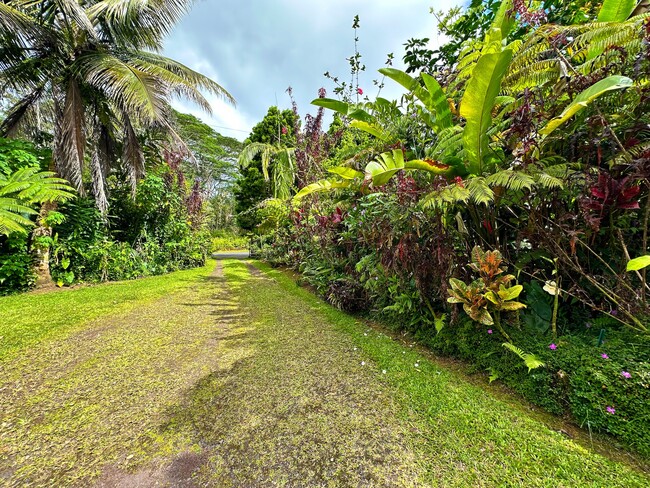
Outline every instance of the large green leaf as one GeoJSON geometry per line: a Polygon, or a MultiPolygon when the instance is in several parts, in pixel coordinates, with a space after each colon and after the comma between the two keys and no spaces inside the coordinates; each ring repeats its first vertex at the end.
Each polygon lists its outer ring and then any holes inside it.
{"type": "Polygon", "coordinates": [[[375,187],[381,186],[385,184],[399,171],[403,170],[405,166],[403,150],[399,149],[396,149],[391,152],[382,153],[377,160],[368,163],[365,169],[366,174],[372,179],[372,182],[375,187]]]}
{"type": "Polygon", "coordinates": [[[306,186],[299,191],[293,198],[293,199],[297,201],[303,198],[308,195],[315,193],[336,190],[334,189],[349,188],[352,184],[351,180],[338,181],[334,181],[323,179],[311,184],[306,186]]]}
{"type": "Polygon", "coordinates": [[[355,105],[338,100],[326,98],[317,98],[311,102],[311,104],[317,106],[329,109],[337,112],[352,119],[366,122],[370,124],[374,122],[375,120],[373,116],[363,109],[355,105]]]}
{"type": "Polygon", "coordinates": [[[430,103],[427,109],[435,114],[435,123],[439,129],[443,129],[451,127],[453,125],[451,112],[449,108],[447,97],[442,88],[436,79],[426,73],[422,73],[422,78],[430,96],[430,103]]]}
{"type": "Polygon", "coordinates": [[[512,58],[512,50],[505,50],[498,53],[483,54],[475,66],[461,102],[460,113],[466,120],[463,136],[463,144],[469,164],[469,171],[473,174],[480,174],[482,170],[483,159],[488,151],[488,137],[487,132],[492,120],[492,110],[500,90],[502,79],[512,58]]]}
{"type": "Polygon", "coordinates": [[[364,173],[361,172],[348,167],[342,166],[337,166],[332,168],[328,169],[328,172],[339,175],[344,179],[349,180],[357,179],[361,179],[364,177],[364,173]]]}
{"type": "Polygon", "coordinates": [[[563,111],[559,116],[552,119],[539,133],[547,136],[577,113],[588,106],[591,102],[607,92],[627,88],[633,85],[633,81],[628,77],[617,75],[613,75],[599,81],[594,84],[579,94],[563,111]]]}
{"type": "Polygon", "coordinates": [[[372,124],[361,120],[354,120],[350,123],[351,127],[356,128],[370,134],[379,139],[386,142],[389,138],[389,134],[376,124],[372,124]]]}
{"type": "Polygon", "coordinates": [[[626,271],[637,271],[650,266],[650,255],[645,255],[630,260],[627,264],[626,271]]]}
{"type": "Polygon", "coordinates": [[[403,71],[393,68],[382,68],[378,72],[395,81],[414,94],[423,104],[428,111],[435,115],[435,119],[432,123],[432,128],[439,131],[452,125],[451,114],[445,93],[435,78],[423,73],[422,78],[425,84],[426,88],[421,86],[417,80],[403,71]]]}
{"type": "Polygon", "coordinates": [[[405,170],[420,170],[429,172],[435,174],[450,176],[454,174],[454,167],[443,163],[427,159],[428,160],[413,160],[405,162],[404,167],[405,170]]]}
{"type": "Polygon", "coordinates": [[[638,0],[604,0],[604,1],[598,16],[598,22],[622,22],[628,19],[636,6],[638,0]]]}

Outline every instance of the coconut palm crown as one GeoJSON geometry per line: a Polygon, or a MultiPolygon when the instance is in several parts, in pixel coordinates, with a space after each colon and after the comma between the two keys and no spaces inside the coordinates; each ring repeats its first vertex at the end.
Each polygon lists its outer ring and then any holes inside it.
{"type": "Polygon", "coordinates": [[[217,95],[234,104],[233,98],[225,89],[205,76],[159,53],[164,38],[192,5],[192,0],[7,0],[0,4],[0,93],[10,93],[18,96],[0,127],[1,135],[11,135],[28,127],[40,126],[42,119],[51,122],[55,171],[83,193],[82,175],[87,165],[97,206],[103,211],[107,210],[106,178],[110,169],[119,163],[133,185],[144,175],[144,154],[137,134],[143,129],[160,129],[177,138],[171,126],[171,98],[178,97],[189,99],[210,114],[210,105],[201,91],[217,95]]]}

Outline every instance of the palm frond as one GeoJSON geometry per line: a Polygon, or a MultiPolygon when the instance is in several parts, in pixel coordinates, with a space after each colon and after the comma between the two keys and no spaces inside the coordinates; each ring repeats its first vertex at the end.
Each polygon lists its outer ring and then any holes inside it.
{"type": "Polygon", "coordinates": [[[88,8],[88,16],[94,23],[99,24],[108,31],[108,35],[135,48],[145,48],[159,51],[162,47],[162,41],[171,31],[174,26],[189,10],[193,2],[189,0],[102,0],[88,8]]]}
{"type": "Polygon", "coordinates": [[[195,90],[204,90],[221,98],[231,104],[236,106],[236,101],[226,89],[206,76],[178,62],[155,53],[140,51],[127,54],[126,60],[130,62],[135,60],[139,60],[150,64],[166,71],[174,75],[186,85],[195,90]]]}
{"type": "Polygon", "coordinates": [[[147,125],[161,123],[168,117],[167,85],[159,78],[124,62],[111,54],[100,52],[94,52],[82,56],[77,60],[73,69],[90,85],[103,93],[125,112],[133,115],[147,125]]]}
{"type": "Polygon", "coordinates": [[[0,127],[0,136],[6,137],[10,137],[16,134],[24,124],[28,118],[31,110],[39,101],[44,92],[44,86],[42,86],[37,89],[29,93],[21,99],[9,109],[0,127]]]}
{"type": "Polygon", "coordinates": [[[123,146],[122,162],[128,174],[133,197],[135,194],[137,183],[145,174],[144,160],[144,154],[134,128],[128,115],[123,113],[124,141],[123,146]]]}
{"type": "Polygon", "coordinates": [[[61,138],[55,158],[55,162],[57,169],[62,176],[73,184],[76,189],[80,190],[82,186],[82,168],[84,160],[85,146],[85,110],[79,86],[75,80],[70,79],[67,89],[61,122],[61,138]]]}

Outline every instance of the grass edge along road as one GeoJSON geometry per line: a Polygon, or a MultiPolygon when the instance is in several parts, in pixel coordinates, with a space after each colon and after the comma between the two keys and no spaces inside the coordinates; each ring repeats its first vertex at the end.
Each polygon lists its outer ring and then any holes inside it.
{"type": "Polygon", "coordinates": [[[650,483],[648,475],[626,465],[606,458],[574,442],[526,413],[491,395],[482,388],[471,384],[460,374],[434,364],[417,351],[401,344],[380,331],[372,329],[353,317],[337,310],[298,286],[292,278],[264,263],[254,262],[256,266],[288,292],[300,297],[337,328],[351,336],[366,367],[374,368],[379,380],[387,382],[393,388],[402,407],[403,420],[413,424],[421,437],[419,460],[426,471],[425,485],[436,486],[595,486],[645,487],[650,483]],[[453,479],[457,473],[464,473],[461,480],[453,479]]]}

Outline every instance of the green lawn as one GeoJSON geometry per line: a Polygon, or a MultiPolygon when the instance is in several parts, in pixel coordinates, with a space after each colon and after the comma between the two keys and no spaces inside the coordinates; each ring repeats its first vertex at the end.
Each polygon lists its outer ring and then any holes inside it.
{"type": "Polygon", "coordinates": [[[0,359],[11,352],[50,337],[59,336],[95,318],[117,312],[124,312],[149,301],[156,300],[165,295],[184,288],[201,277],[208,276],[214,267],[214,261],[209,261],[205,267],[178,272],[168,275],[130,281],[110,283],[99,286],[87,286],[75,289],[65,289],[42,294],[25,294],[0,297],[0,359]]]}
{"type": "Polygon", "coordinates": [[[25,295],[0,299],[0,313],[12,319],[1,323],[0,376],[0,486],[234,486],[567,486],[648,487],[650,477],[637,469],[591,451],[550,428],[515,402],[494,396],[459,373],[436,364],[412,348],[321,302],[284,274],[255,262],[261,272],[240,261],[228,261],[213,274],[214,262],[205,268],[135,281],[39,295],[25,295]]]}

